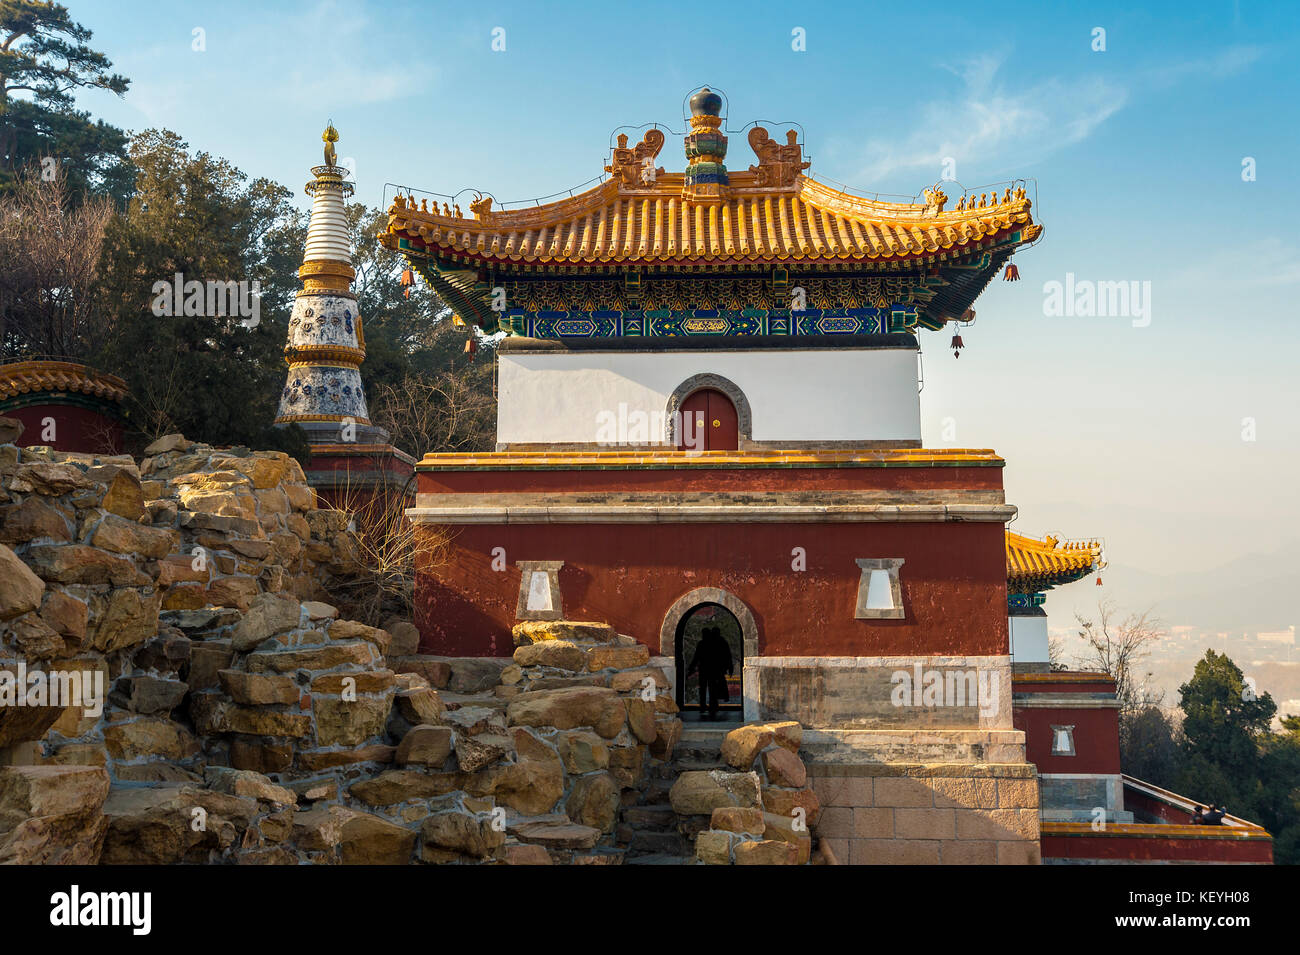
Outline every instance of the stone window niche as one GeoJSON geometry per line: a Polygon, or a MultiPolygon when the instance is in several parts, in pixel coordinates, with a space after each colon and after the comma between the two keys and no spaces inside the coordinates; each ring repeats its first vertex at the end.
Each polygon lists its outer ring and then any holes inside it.
{"type": "Polygon", "coordinates": [[[1051,754],[1055,756],[1076,756],[1074,736],[1075,725],[1056,725],[1051,725],[1052,737],[1051,754]]]}
{"type": "Polygon", "coordinates": [[[516,618],[521,621],[539,620],[543,621],[563,619],[562,598],[557,574],[563,565],[564,561],[516,561],[521,571],[521,579],[516,614],[516,618]]]}
{"type": "Polygon", "coordinates": [[[855,614],[856,619],[904,619],[905,615],[901,593],[899,571],[905,560],[901,558],[861,559],[855,560],[861,571],[855,614]]]}

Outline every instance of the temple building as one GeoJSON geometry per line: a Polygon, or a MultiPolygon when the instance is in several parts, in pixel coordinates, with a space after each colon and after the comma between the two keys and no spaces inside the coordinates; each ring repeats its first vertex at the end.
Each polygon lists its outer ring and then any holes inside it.
{"type": "MultiPolygon", "coordinates": [[[[935,186],[910,203],[853,195],[813,178],[796,130],[747,126],[753,162],[729,160],[725,100],[706,87],[690,97],[683,172],[658,165],[669,134],[658,125],[618,136],[600,185],[560,201],[507,210],[480,193],[464,217],[457,207],[399,193],[381,239],[423,277],[475,335],[499,333],[497,446],[490,454],[427,454],[419,463],[413,522],[452,531],[445,558],[419,567],[415,599],[423,653],[510,657],[513,625],[530,620],[601,620],[647,646],[688,719],[697,705],[686,665],[704,623],[718,624],[733,648],[736,718],[798,720],[820,810],[819,831],[843,862],[1041,862],[1039,778],[1017,712],[1021,674],[1049,676],[1041,594],[1092,570],[1098,550],[1006,534],[1017,510],[1003,496],[1003,458],[989,449],[933,449],[922,446],[918,364],[920,334],[971,320],[974,300],[996,275],[1016,276],[1011,257],[1042,235],[1023,181],[952,199],[935,186]]],[[[1083,769],[1114,791],[1117,763],[1083,769]]]]}
{"type": "Polygon", "coordinates": [[[0,416],[18,420],[23,423],[22,435],[12,440],[21,446],[48,446],[56,450],[108,454],[121,453],[124,441],[123,403],[127,395],[127,385],[122,379],[75,362],[55,360],[17,360],[0,365],[0,416]]]}
{"type": "Polygon", "coordinates": [[[313,179],[304,189],[313,199],[303,262],[298,274],[304,285],[293,305],[285,354],[289,368],[275,425],[297,424],[307,430],[312,452],[306,471],[309,482],[328,499],[356,501],[356,495],[407,482],[415,460],[393,446],[387,431],[370,423],[360,369],[366,355],[362,319],[351,284],[356,274],[352,264],[350,231],[344,200],[354,192],[354,184],[345,180],[349,170],[338,165],[334,144],[339,136],[332,124],[324,131],[325,164],[312,168],[313,179]]]}

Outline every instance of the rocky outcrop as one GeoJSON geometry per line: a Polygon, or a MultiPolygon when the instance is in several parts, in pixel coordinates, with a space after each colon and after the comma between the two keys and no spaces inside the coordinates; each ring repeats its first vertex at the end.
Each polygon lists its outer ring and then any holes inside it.
{"type": "Polygon", "coordinates": [[[676,838],[694,840],[698,857],[745,864],[807,858],[799,828],[784,821],[809,810],[795,724],[749,729],[726,746],[726,759],[704,771],[681,771],[673,757],[684,734],[664,674],[641,643],[598,622],[530,622],[516,626],[514,659],[446,658],[418,654],[418,634],[408,620],[392,619],[381,628],[351,620],[330,601],[331,584],[356,558],[348,515],[319,507],[296,462],[282,454],[213,449],[173,435],[151,446],[144,461],[0,446],[0,703],[0,808],[0,862],[139,864],[612,864],[643,851],[643,832],[669,818],[676,838]]]}

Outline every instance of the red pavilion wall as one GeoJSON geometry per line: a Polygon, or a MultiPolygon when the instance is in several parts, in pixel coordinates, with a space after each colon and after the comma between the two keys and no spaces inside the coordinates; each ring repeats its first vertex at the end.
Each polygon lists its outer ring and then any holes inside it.
{"type": "Polygon", "coordinates": [[[1041,839],[1041,851],[1044,859],[1061,860],[1090,860],[1141,863],[1273,864],[1272,840],[1268,839],[1243,839],[1226,834],[1193,838],[1179,838],[1175,835],[1148,831],[1159,827],[1127,826],[1112,825],[1108,834],[1080,834],[1060,835],[1052,833],[1050,824],[1045,824],[1041,839]],[[1123,834],[1132,829],[1133,835],[1123,834]]]}
{"type": "Polygon", "coordinates": [[[123,427],[119,420],[107,414],[81,406],[52,403],[26,406],[0,412],[3,416],[20,420],[25,427],[17,445],[24,447],[35,446],[49,446],[59,451],[106,454],[120,453],[123,446],[123,427]],[[55,439],[51,441],[43,438],[44,420],[52,417],[55,427],[55,439]]]}
{"type": "MultiPolygon", "coordinates": [[[[599,524],[461,525],[454,528],[451,550],[442,566],[423,569],[418,576],[416,622],[421,631],[423,652],[447,655],[509,655],[521,576],[517,560],[564,560],[559,576],[566,619],[605,621],[659,653],[660,627],[673,602],[690,590],[705,586],[726,589],[748,604],[756,619],[762,655],[859,656],[894,655],[995,655],[1008,653],[1003,525],[996,523],[599,524]],[[856,557],[903,557],[900,576],[906,619],[862,620],[854,618],[860,575],[856,557]],[[806,571],[792,571],[793,549],[806,552],[806,571]],[[504,547],[506,570],[492,571],[493,551],[504,547]]],[[[526,479],[537,479],[546,473],[520,472],[526,479]]],[[[654,472],[629,472],[630,480],[654,472]]],[[[492,490],[501,489],[495,474],[492,490]]]]}
{"type": "MultiPolygon", "coordinates": [[[[1117,774],[1121,773],[1118,737],[1118,710],[1106,708],[1075,709],[1064,706],[1058,708],[1013,708],[1013,726],[1026,734],[1026,760],[1036,765],[1040,773],[1055,774],[1117,774]],[[1053,725],[1074,725],[1075,756],[1051,755],[1053,725]]],[[[1021,693],[1021,686],[1016,686],[1016,691],[1021,693]]]]}

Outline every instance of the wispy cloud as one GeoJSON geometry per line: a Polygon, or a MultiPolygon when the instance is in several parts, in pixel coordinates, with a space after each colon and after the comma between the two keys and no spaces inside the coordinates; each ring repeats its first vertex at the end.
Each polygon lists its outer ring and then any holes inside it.
{"type": "Polygon", "coordinates": [[[322,0],[308,15],[291,17],[291,22],[329,23],[330,42],[323,56],[308,57],[303,65],[288,70],[279,90],[282,99],[296,106],[319,106],[323,101],[336,108],[385,102],[410,94],[413,77],[418,77],[424,88],[437,80],[438,70],[435,64],[417,59],[404,59],[400,66],[389,63],[386,46],[377,48],[372,41],[376,34],[386,33],[388,28],[373,21],[359,4],[346,4],[333,0],[322,0]]]}
{"type": "Polygon", "coordinates": [[[963,89],[958,97],[928,103],[921,108],[918,129],[900,141],[869,143],[859,179],[875,183],[901,171],[924,170],[926,179],[940,179],[948,159],[956,163],[955,177],[960,180],[964,169],[987,169],[995,167],[999,157],[1023,150],[1030,143],[1039,155],[1080,141],[1126,104],[1128,91],[1111,81],[1098,78],[1082,78],[1071,81],[1052,79],[1013,91],[997,80],[1005,58],[988,54],[950,68],[961,80],[963,89]]]}
{"type": "Polygon", "coordinates": [[[963,180],[963,170],[995,171],[1015,162],[1022,167],[1026,157],[1041,158],[1085,140],[1104,123],[1145,91],[1167,88],[1195,78],[1225,78],[1245,70],[1262,56],[1261,48],[1236,45],[1209,57],[1153,66],[1124,77],[1089,75],[1051,77],[1019,87],[1002,79],[1007,54],[986,54],[946,68],[961,80],[957,95],[921,105],[916,130],[901,138],[868,143],[857,180],[877,183],[901,172],[921,171],[926,181],[941,179],[950,160],[956,165],[955,178],[963,180]]]}

